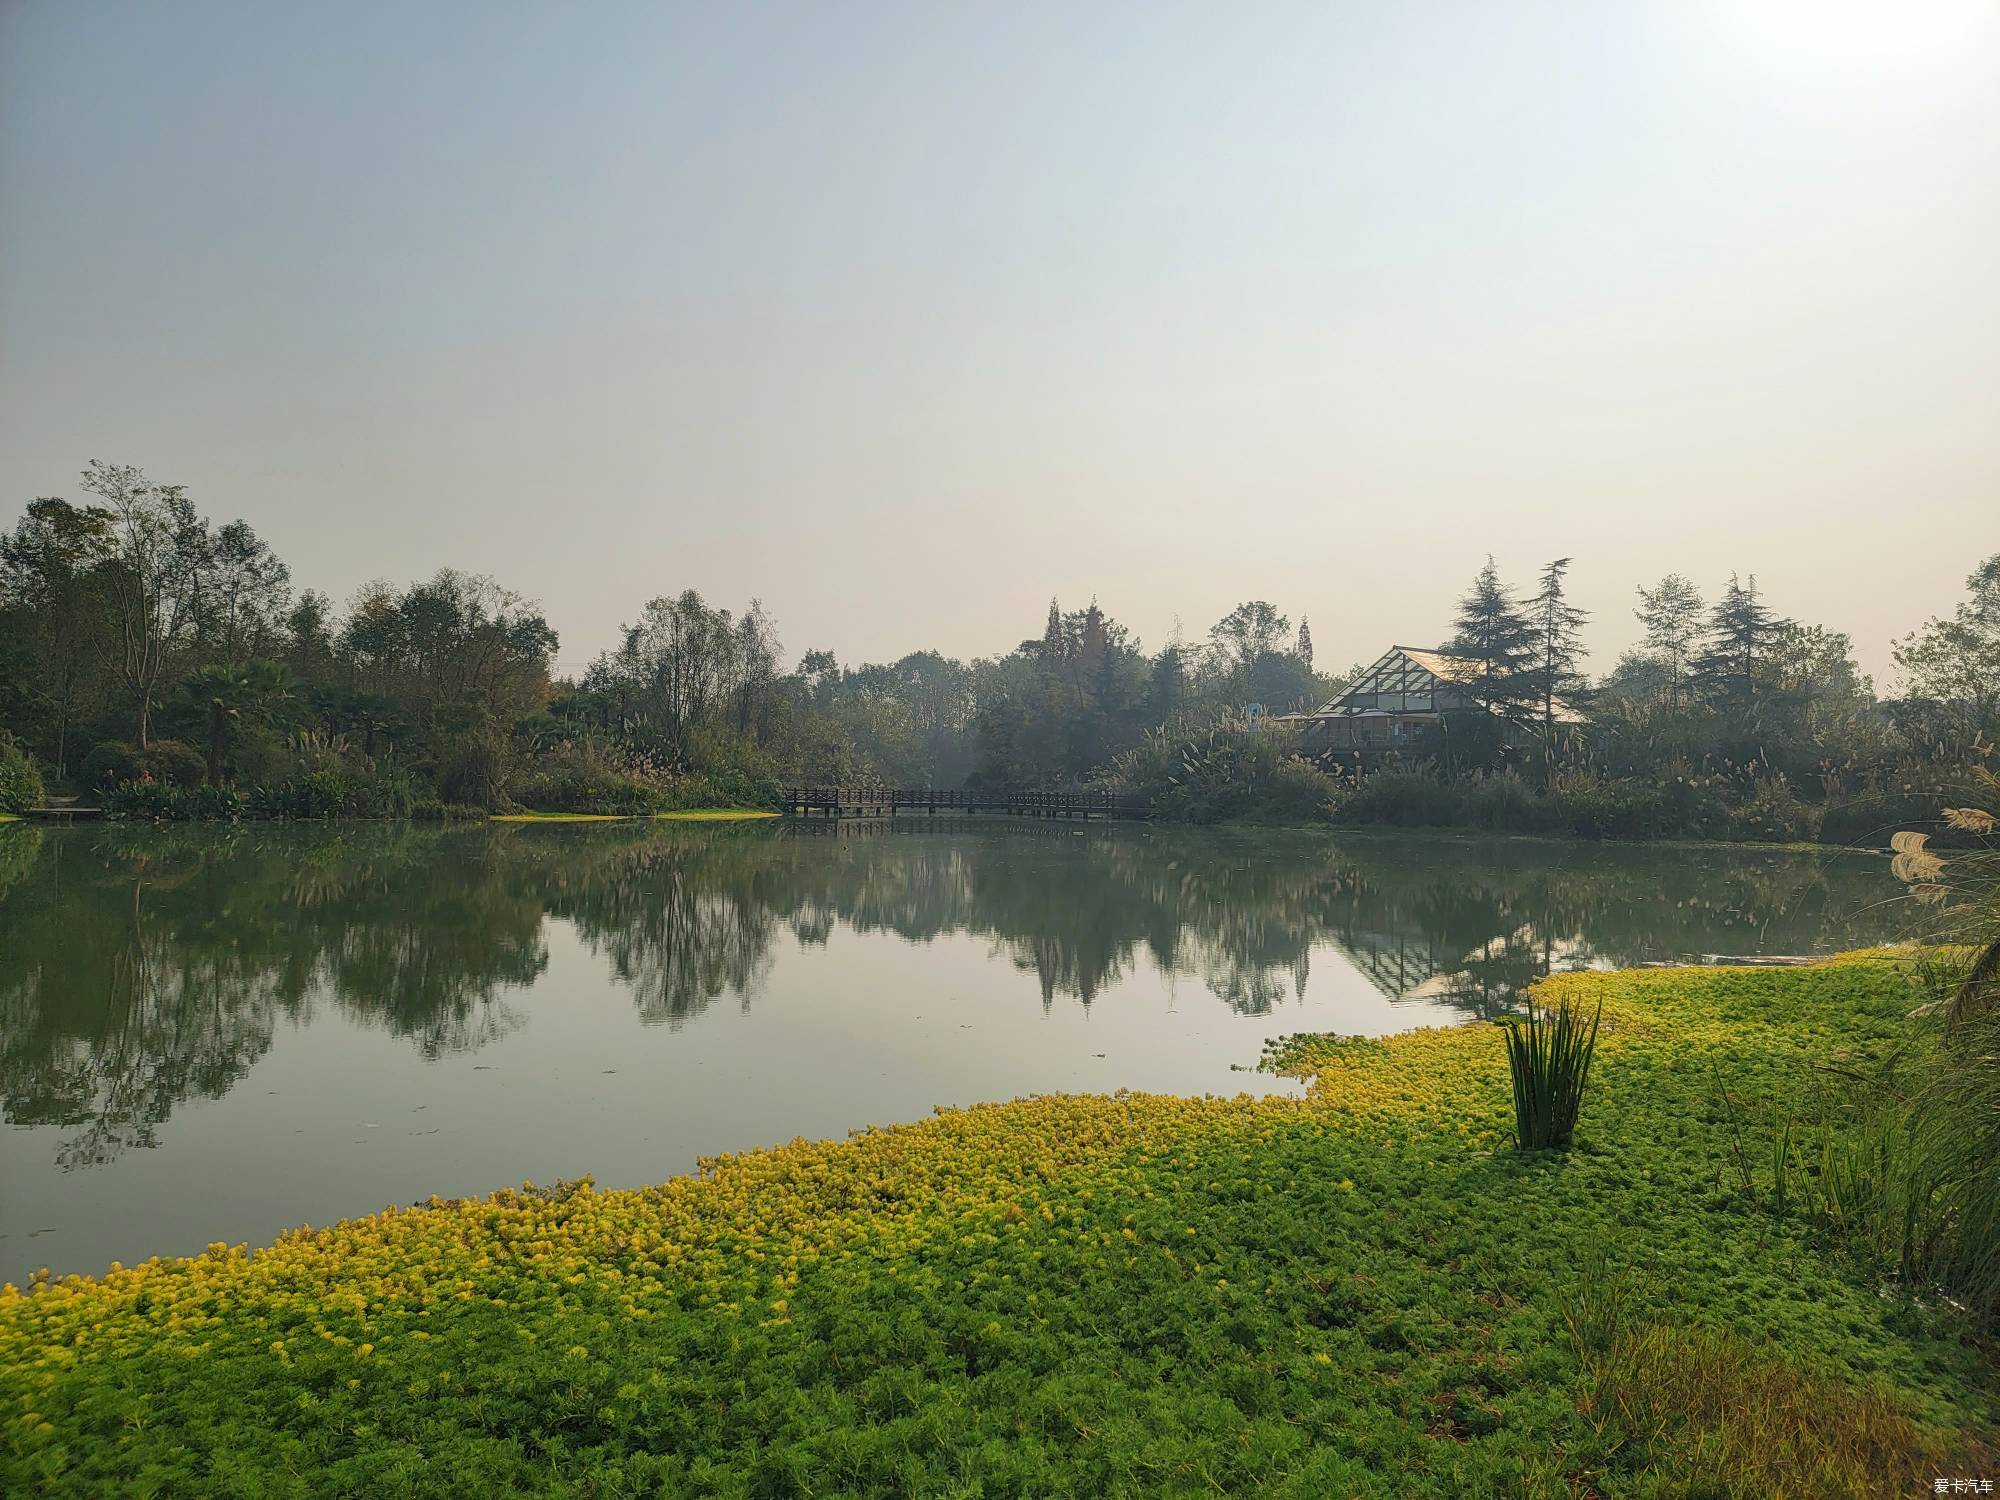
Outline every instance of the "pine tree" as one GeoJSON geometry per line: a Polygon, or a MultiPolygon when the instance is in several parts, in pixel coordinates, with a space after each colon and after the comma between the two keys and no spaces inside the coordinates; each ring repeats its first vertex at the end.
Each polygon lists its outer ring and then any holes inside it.
{"type": "Polygon", "coordinates": [[[1043,644],[1045,662],[1052,667],[1060,664],[1065,655],[1065,635],[1062,615],[1057,600],[1052,595],[1043,644]]]}
{"type": "Polygon", "coordinates": [[[1588,618],[1588,612],[1567,603],[1564,580],[1572,559],[1563,558],[1550,562],[1542,572],[1540,590],[1529,603],[1529,618],[1534,632],[1532,676],[1535,695],[1543,723],[1545,743],[1553,745],[1554,711],[1559,698],[1574,691],[1579,679],[1578,666],[1582,655],[1581,628],[1588,618]]]}
{"type": "Polygon", "coordinates": [[[1706,648],[1694,663],[1695,678],[1712,699],[1746,704],[1756,697],[1756,667],[1763,654],[1791,622],[1775,614],[1762,603],[1754,574],[1742,585],[1733,573],[1728,587],[1711,612],[1708,623],[1706,648]]]}
{"type": "Polygon", "coordinates": [[[1104,668],[1108,646],[1108,634],[1106,618],[1094,597],[1083,617],[1080,635],[1080,667],[1083,682],[1095,691],[1104,668]]]}
{"type": "Polygon", "coordinates": [[[1297,638],[1295,653],[1304,666],[1310,671],[1313,665],[1313,644],[1308,619],[1302,616],[1297,638]]]}
{"type": "Polygon", "coordinates": [[[1695,586],[1680,574],[1668,574],[1652,591],[1640,586],[1637,591],[1641,604],[1634,614],[1644,629],[1648,653],[1658,660],[1664,673],[1669,709],[1678,711],[1701,629],[1704,601],[1695,586]]]}
{"type": "Polygon", "coordinates": [[[1502,585],[1490,554],[1469,592],[1459,601],[1456,634],[1446,649],[1477,664],[1474,678],[1462,684],[1490,711],[1519,719],[1525,704],[1533,701],[1534,628],[1510,592],[1502,585]]]}
{"type": "Polygon", "coordinates": [[[1186,682],[1183,645],[1175,641],[1164,648],[1156,659],[1147,685],[1145,709],[1149,720],[1162,726],[1167,725],[1180,708],[1185,698],[1186,682]]]}

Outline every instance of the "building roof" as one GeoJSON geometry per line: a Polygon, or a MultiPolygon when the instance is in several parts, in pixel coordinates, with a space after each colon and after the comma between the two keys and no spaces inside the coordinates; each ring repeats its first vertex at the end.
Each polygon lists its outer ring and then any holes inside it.
{"type": "Polygon", "coordinates": [[[1477,681],[1480,671],[1479,659],[1442,651],[1408,647],[1398,645],[1391,648],[1392,653],[1399,653],[1443,680],[1456,683],[1467,683],[1477,681]]]}
{"type": "MultiPolygon", "coordinates": [[[[1337,697],[1323,705],[1311,716],[1361,717],[1393,712],[1371,706],[1366,708],[1342,707],[1357,692],[1378,690],[1367,685],[1399,656],[1439,681],[1457,686],[1467,686],[1477,682],[1482,666],[1478,658],[1440,650],[1396,645],[1363,672],[1360,677],[1337,697]]],[[[1586,717],[1572,705],[1559,698],[1553,704],[1555,722],[1580,725],[1586,717]]]]}

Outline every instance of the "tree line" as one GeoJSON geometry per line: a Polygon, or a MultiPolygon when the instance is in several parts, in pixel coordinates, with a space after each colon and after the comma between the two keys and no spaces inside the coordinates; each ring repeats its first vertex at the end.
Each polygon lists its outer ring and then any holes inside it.
{"type": "Polygon", "coordinates": [[[41,797],[45,781],[71,793],[108,794],[137,816],[387,814],[510,806],[615,811],[764,799],[778,780],[871,778],[920,784],[1080,782],[1158,723],[1225,712],[1251,698],[1293,708],[1319,700],[1339,683],[1314,671],[1310,633],[1262,600],[1240,605],[1195,643],[1177,638],[1153,654],[1096,603],[1066,611],[1052,600],[1044,629],[1009,651],[968,662],[923,649],[891,662],[843,666],[828,650],[808,650],[788,666],[773,620],[756,600],[738,613],[689,590],[649,600],[609,649],[572,680],[556,675],[557,635],[535,604],[491,579],[451,569],[414,584],[369,583],[343,609],[315,590],[295,591],[290,570],[247,521],[213,522],[180,485],[155,482],[137,467],[93,461],[79,479],[80,498],[37,497],[0,542],[0,789],[16,805],[41,797]]]}
{"type": "MultiPolygon", "coordinates": [[[[617,812],[767,800],[777,782],[879,780],[912,785],[1070,786],[1118,781],[1179,816],[1321,815],[1338,805],[1368,821],[1352,766],[1302,761],[1287,734],[1252,727],[1246,709],[1306,710],[1335,696],[1356,672],[1318,666],[1310,626],[1263,600],[1246,600],[1194,638],[1179,630],[1153,650],[1093,599],[1079,609],[1052,599],[1040,629],[994,655],[964,661],[924,648],[891,662],[845,665],[826,649],[789,656],[760,602],[732,611],[690,589],[648,600],[608,649],[572,678],[556,673],[557,636],[536,604],[491,579],[450,569],[414,584],[370,583],[343,607],[306,588],[245,520],[211,521],[181,485],[157,483],[133,466],[91,462],[75,499],[36,498],[0,540],[0,810],[57,790],[102,797],[135,816],[403,815],[492,808],[617,812]]],[[[1725,780],[1740,803],[1783,787],[1792,800],[1826,805],[1977,754],[2000,733],[2000,556],[1973,570],[1965,599],[1897,644],[1905,692],[1879,700],[1842,633],[1780,616],[1752,578],[1734,574],[1712,602],[1679,574],[1636,590],[1640,644],[1597,681],[1582,671],[1588,615],[1569,598],[1570,559],[1550,561],[1527,594],[1510,590],[1489,558],[1461,600],[1444,649],[1466,659],[1465,682],[1489,722],[1529,734],[1458,732],[1445,748],[1419,742],[1391,770],[1444,782],[1514,776],[1545,796],[1564,778],[1725,780]]]]}

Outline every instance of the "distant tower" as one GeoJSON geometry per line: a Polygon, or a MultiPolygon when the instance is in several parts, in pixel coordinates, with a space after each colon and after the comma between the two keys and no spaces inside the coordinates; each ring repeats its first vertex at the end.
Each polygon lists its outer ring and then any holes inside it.
{"type": "Polygon", "coordinates": [[[1310,670],[1313,663],[1313,646],[1308,620],[1302,616],[1297,638],[1296,654],[1303,664],[1310,670]]]}

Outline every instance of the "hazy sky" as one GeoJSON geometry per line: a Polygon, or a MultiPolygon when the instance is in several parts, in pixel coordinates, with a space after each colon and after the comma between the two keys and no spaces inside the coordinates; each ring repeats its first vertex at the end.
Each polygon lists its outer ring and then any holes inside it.
{"type": "Polygon", "coordinates": [[[1444,636],[1452,601],[1490,549],[1514,582],[1568,553],[1602,667],[1632,638],[1632,586],[1677,569],[1712,591],[1733,568],[1757,573],[1776,607],[1853,632],[1865,665],[1886,678],[1889,639],[1953,603],[2000,531],[2000,0],[1663,0],[1659,2],[873,5],[0,3],[0,524],[101,456],[186,484],[210,515],[248,518],[309,585],[344,599],[362,582],[464,566],[539,598],[579,665],[652,595],[693,587],[732,607],[761,595],[790,653],[825,645],[850,663],[926,646],[983,655],[1037,632],[1049,598],[1102,604],[1156,645],[1180,618],[1191,636],[1248,596],[1310,618],[1322,665],[1444,636]]]}

